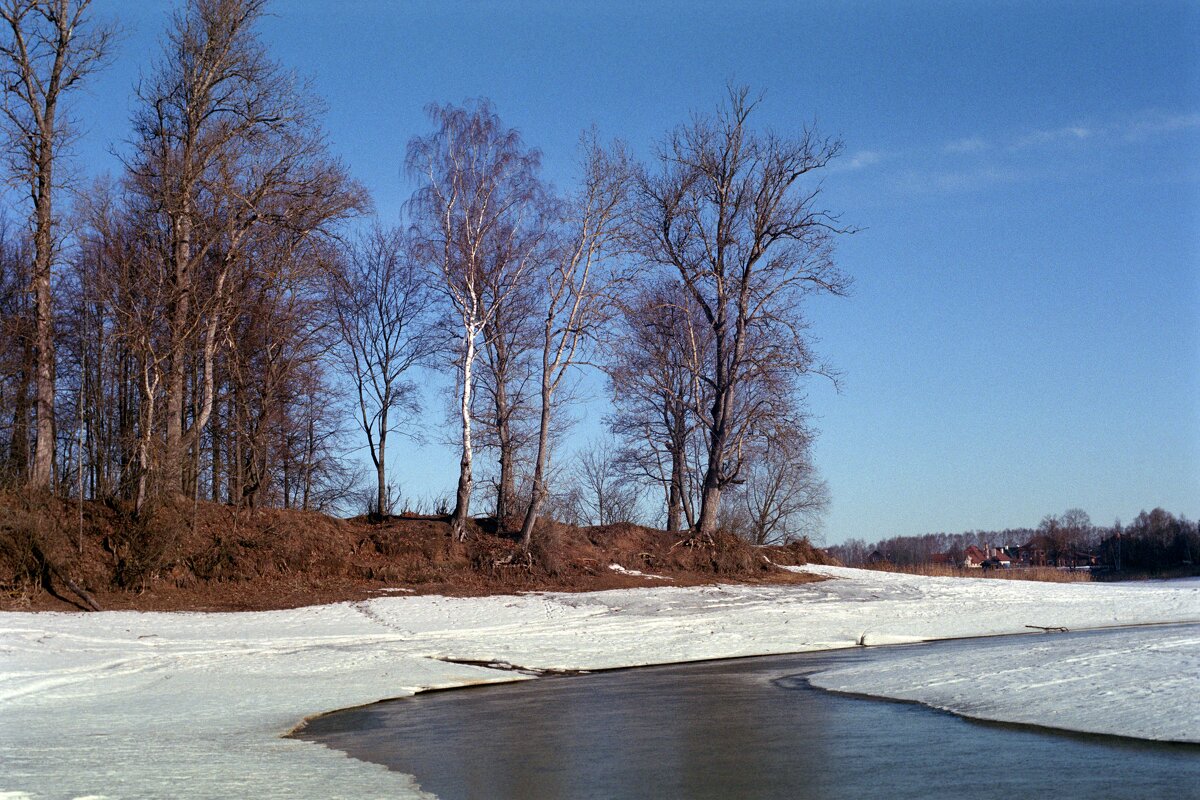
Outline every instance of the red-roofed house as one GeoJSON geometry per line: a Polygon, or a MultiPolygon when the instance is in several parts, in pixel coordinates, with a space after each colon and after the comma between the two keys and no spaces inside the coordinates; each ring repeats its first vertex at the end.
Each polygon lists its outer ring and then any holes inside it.
{"type": "Polygon", "coordinates": [[[972,544],[965,549],[962,565],[965,568],[980,568],[987,557],[983,550],[972,544]]]}

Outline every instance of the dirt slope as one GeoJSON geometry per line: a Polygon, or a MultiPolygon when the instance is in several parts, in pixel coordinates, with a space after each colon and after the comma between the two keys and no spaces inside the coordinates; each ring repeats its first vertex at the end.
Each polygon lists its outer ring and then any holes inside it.
{"type": "Polygon", "coordinates": [[[716,582],[802,582],[812,578],[777,569],[773,564],[827,563],[823,553],[802,540],[785,547],[756,548],[725,532],[708,542],[691,541],[686,535],[630,525],[580,528],[549,522],[540,528],[530,555],[522,554],[513,535],[497,532],[494,519],[477,519],[465,543],[453,540],[445,517],[401,517],[343,520],[318,513],[276,509],[240,509],[208,503],[161,508],[140,520],[120,506],[0,493],[0,608],[8,610],[79,610],[92,602],[104,609],[173,610],[261,610],[406,593],[472,595],[544,590],[577,591],[656,585],[691,585],[716,582]]]}

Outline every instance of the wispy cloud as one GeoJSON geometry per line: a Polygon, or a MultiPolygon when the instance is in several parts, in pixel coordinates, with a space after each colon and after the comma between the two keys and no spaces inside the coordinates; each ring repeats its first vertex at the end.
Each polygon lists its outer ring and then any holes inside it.
{"type": "Polygon", "coordinates": [[[946,141],[929,149],[880,151],[860,150],[833,163],[830,168],[839,171],[861,170],[885,163],[888,168],[874,170],[892,190],[908,193],[955,195],[1034,180],[1070,180],[1104,171],[1103,163],[1092,157],[1102,150],[1147,146],[1170,137],[1190,136],[1200,130],[1200,112],[1149,109],[1106,120],[1087,119],[1061,126],[983,133],[946,141]]]}
{"type": "Polygon", "coordinates": [[[1095,129],[1081,125],[1072,125],[1059,128],[1035,131],[1019,138],[1011,145],[1009,149],[1021,149],[1033,146],[1051,144],[1062,142],[1076,142],[1092,138],[1096,133],[1095,129]]]}
{"type": "MultiPolygon", "coordinates": [[[[1173,112],[1151,109],[1131,114],[1124,119],[1104,124],[1079,123],[1057,127],[1033,130],[1012,138],[1006,143],[1000,137],[999,146],[1011,152],[1033,148],[1060,145],[1071,145],[1089,141],[1101,143],[1142,142],[1185,131],[1200,129],[1200,112],[1173,112]]],[[[948,142],[942,149],[944,153],[957,155],[979,153],[993,149],[989,141],[979,135],[948,142]]]]}
{"type": "Polygon", "coordinates": [[[880,162],[885,157],[881,152],[872,150],[860,150],[843,159],[839,159],[832,162],[830,169],[836,171],[844,171],[859,170],[871,166],[880,162]]]}
{"type": "Polygon", "coordinates": [[[989,149],[990,145],[986,139],[976,136],[961,139],[947,143],[943,148],[944,152],[954,154],[961,154],[976,153],[989,149]]]}
{"type": "Polygon", "coordinates": [[[1142,111],[1125,127],[1124,138],[1129,141],[1140,141],[1162,135],[1192,129],[1200,128],[1200,113],[1169,113],[1158,110],[1142,111]]]}

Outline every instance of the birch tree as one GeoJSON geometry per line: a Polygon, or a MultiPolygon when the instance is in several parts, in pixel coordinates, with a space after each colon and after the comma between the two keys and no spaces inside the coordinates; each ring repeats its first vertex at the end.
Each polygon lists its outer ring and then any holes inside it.
{"type": "Polygon", "coordinates": [[[461,435],[461,459],[451,526],[455,537],[464,539],[474,481],[473,472],[472,405],[481,340],[495,317],[526,280],[540,248],[511,246],[540,224],[545,193],[536,174],[540,165],[540,153],[525,147],[517,130],[504,126],[490,102],[481,99],[462,106],[432,104],[426,109],[436,129],[431,134],[409,140],[406,159],[408,171],[421,184],[410,202],[415,245],[445,299],[456,343],[453,348],[459,394],[457,403],[461,435]]]}
{"type": "Polygon", "coordinates": [[[34,260],[30,284],[35,306],[34,321],[36,443],[29,484],[47,490],[52,484],[55,446],[55,349],[52,269],[59,237],[54,209],[55,188],[61,181],[60,155],[70,129],[61,101],[105,62],[114,37],[113,27],[93,24],[87,11],[91,0],[4,0],[0,5],[0,78],[4,85],[4,100],[0,108],[6,136],[8,177],[28,194],[34,260]]]}
{"type": "Polygon", "coordinates": [[[805,128],[795,139],[753,131],[748,121],[757,104],[746,89],[731,89],[727,100],[713,116],[699,116],[667,137],[652,166],[640,170],[634,202],[638,251],[644,260],[676,274],[710,330],[712,353],[699,375],[709,401],[703,419],[707,453],[696,533],[709,538],[717,528],[722,490],[740,480],[749,443],[773,406],[768,397],[747,398],[746,391],[766,369],[787,371],[793,377],[817,370],[830,374],[812,355],[803,312],[805,298],[816,293],[844,294],[850,281],[835,265],[831,251],[835,234],[845,231],[834,215],[819,206],[819,185],[803,186],[800,180],[825,167],[842,150],[842,143],[805,128]]]}
{"type": "Polygon", "coordinates": [[[546,476],[556,396],[569,372],[577,365],[613,309],[612,292],[622,278],[610,259],[623,231],[622,216],[628,185],[628,161],[622,149],[603,150],[592,138],[585,141],[584,170],[581,190],[566,202],[561,213],[562,223],[555,254],[546,267],[538,342],[541,350],[539,428],[532,483],[532,496],[521,531],[522,548],[529,550],[535,526],[547,494],[546,476]]]}
{"type": "MultiPolygon", "coordinates": [[[[501,528],[518,512],[517,477],[519,454],[527,450],[531,440],[536,434],[535,418],[536,376],[535,353],[537,346],[536,281],[521,281],[502,305],[498,305],[482,337],[481,366],[477,388],[475,418],[480,426],[480,448],[495,452],[497,469],[495,483],[495,516],[501,528]]],[[[543,224],[529,227],[526,236],[511,243],[515,248],[540,247],[545,233],[543,224]]],[[[506,290],[504,286],[487,286],[486,293],[490,297],[506,290]]]]}

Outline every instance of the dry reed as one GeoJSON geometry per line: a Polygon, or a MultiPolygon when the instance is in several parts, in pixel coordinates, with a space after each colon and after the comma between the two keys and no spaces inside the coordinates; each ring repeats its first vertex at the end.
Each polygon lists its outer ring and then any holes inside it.
{"type": "Polygon", "coordinates": [[[931,564],[900,566],[888,564],[874,564],[864,568],[875,570],[936,577],[986,578],[1066,583],[1093,581],[1089,570],[1068,570],[1051,567],[1024,567],[998,568],[985,570],[980,568],[966,569],[937,564],[931,564]]]}

